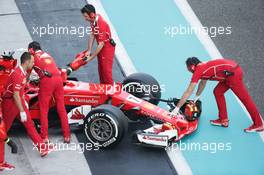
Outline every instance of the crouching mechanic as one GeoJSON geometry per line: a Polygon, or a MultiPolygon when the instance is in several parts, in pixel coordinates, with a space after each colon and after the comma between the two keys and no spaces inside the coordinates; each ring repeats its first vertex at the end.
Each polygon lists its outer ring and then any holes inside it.
{"type": "Polygon", "coordinates": [[[210,121],[212,125],[227,127],[229,122],[227,112],[225,99],[224,94],[227,90],[231,89],[244,105],[252,118],[253,124],[249,127],[243,130],[246,132],[259,132],[264,130],[262,119],[260,114],[254,102],[250,96],[243,82],[243,73],[242,69],[235,61],[226,59],[218,59],[202,63],[199,59],[195,57],[187,58],[186,64],[189,71],[193,73],[190,85],[185,92],[173,112],[177,114],[180,108],[190,96],[199,80],[200,81],[196,95],[195,102],[199,97],[203,91],[206,85],[206,80],[214,80],[219,82],[215,88],[214,93],[216,100],[219,112],[219,118],[215,120],[210,121]]]}
{"type": "MultiPolygon", "coordinates": [[[[5,122],[6,132],[8,132],[12,125],[12,124],[16,117],[20,120],[25,127],[27,132],[29,136],[37,147],[42,157],[47,155],[51,151],[53,150],[53,146],[45,144],[38,133],[30,116],[27,103],[24,97],[24,91],[27,81],[26,79],[27,75],[27,70],[31,69],[34,63],[34,60],[31,54],[27,52],[24,52],[21,57],[21,66],[17,67],[10,75],[5,86],[5,90],[2,95],[2,101],[1,105],[2,109],[4,124],[5,122]]],[[[4,153],[4,142],[0,142],[0,155],[1,161],[3,161],[4,153]]]]}
{"type": "MultiPolygon", "coordinates": [[[[81,13],[82,13],[85,20],[90,22],[90,27],[91,25],[92,32],[89,37],[88,44],[88,48],[86,51],[82,52],[84,56],[86,56],[87,57],[86,62],[87,63],[94,59],[97,55],[98,61],[98,70],[100,79],[100,83],[105,84],[113,84],[112,71],[115,49],[115,45],[116,45],[114,41],[111,37],[111,33],[109,25],[106,22],[102,17],[101,15],[97,14],[93,5],[87,4],[81,9],[81,13]],[[98,45],[97,45],[96,49],[92,54],[91,52],[93,44],[95,39],[96,39],[98,45]]],[[[74,70],[78,69],[78,67],[71,67],[73,71],[74,70]]]]}
{"type": "Polygon", "coordinates": [[[33,40],[28,46],[29,52],[33,55],[35,63],[33,68],[36,72],[40,78],[39,89],[39,94],[38,96],[40,111],[41,137],[46,142],[48,142],[48,114],[50,102],[52,97],[55,97],[56,107],[57,111],[59,115],[65,143],[70,143],[70,132],[67,115],[64,102],[64,96],[63,81],[59,70],[53,58],[46,52],[42,51],[41,47],[39,43],[33,40]]]}

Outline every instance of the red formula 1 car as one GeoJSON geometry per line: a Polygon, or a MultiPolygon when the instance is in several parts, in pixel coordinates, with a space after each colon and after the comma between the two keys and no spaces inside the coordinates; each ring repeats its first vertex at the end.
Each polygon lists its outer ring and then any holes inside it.
{"type": "MultiPolygon", "coordinates": [[[[170,116],[170,111],[174,109],[177,99],[165,100],[160,99],[161,95],[159,83],[151,76],[143,73],[137,73],[129,75],[122,83],[118,83],[113,85],[89,83],[79,81],[75,78],[68,78],[68,74],[85,64],[85,59],[83,53],[77,55],[76,59],[65,69],[61,69],[61,74],[64,80],[64,92],[65,106],[67,110],[70,124],[76,124],[82,126],[86,136],[89,141],[101,147],[110,147],[120,142],[127,130],[129,120],[139,120],[143,117],[157,122],[152,127],[135,133],[134,141],[139,144],[162,147],[170,146],[170,144],[195,131],[198,125],[198,119],[201,113],[201,102],[199,101],[195,104],[190,101],[185,104],[181,109],[183,113],[177,116],[170,116]],[[161,101],[166,102],[170,108],[168,111],[156,105],[161,101]]],[[[38,78],[33,75],[30,78],[30,83],[27,91],[27,95],[30,111],[32,118],[37,120],[39,117],[38,92],[38,78]]],[[[50,103],[50,109],[54,108],[54,102],[52,99],[50,103]]],[[[10,65],[16,59],[9,57],[10,65]]],[[[4,74],[3,70],[0,74],[4,74]]]]}

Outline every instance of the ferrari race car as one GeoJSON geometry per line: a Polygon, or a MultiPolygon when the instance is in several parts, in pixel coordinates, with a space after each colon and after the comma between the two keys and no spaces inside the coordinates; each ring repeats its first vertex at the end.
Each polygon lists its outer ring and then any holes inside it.
{"type": "MultiPolygon", "coordinates": [[[[133,137],[133,141],[137,144],[158,147],[168,147],[174,142],[178,141],[186,135],[190,134],[196,130],[201,112],[201,101],[194,103],[190,100],[181,108],[182,114],[171,116],[170,112],[174,109],[179,99],[171,99],[167,100],[161,99],[160,85],[152,76],[142,73],[137,73],[129,75],[122,83],[118,83],[113,85],[82,82],[73,77],[68,77],[72,71],[75,71],[86,64],[84,54],[80,53],[76,57],[74,61],[68,65],[66,69],[61,69],[61,75],[64,81],[64,91],[65,107],[68,113],[69,124],[82,126],[88,141],[101,147],[111,147],[119,143],[126,133],[129,121],[135,121],[143,119],[148,119],[154,121],[152,127],[136,132],[133,137]],[[169,107],[169,111],[158,106],[158,102],[166,102],[169,107]]],[[[26,94],[29,105],[31,116],[34,120],[38,120],[40,115],[40,111],[38,103],[38,85],[39,79],[36,75],[31,75],[26,94]]],[[[0,78],[1,82],[0,86],[3,85],[6,78],[10,72],[16,65],[16,60],[12,55],[0,57],[0,78]]],[[[50,109],[56,108],[53,98],[50,103],[50,109]]]]}

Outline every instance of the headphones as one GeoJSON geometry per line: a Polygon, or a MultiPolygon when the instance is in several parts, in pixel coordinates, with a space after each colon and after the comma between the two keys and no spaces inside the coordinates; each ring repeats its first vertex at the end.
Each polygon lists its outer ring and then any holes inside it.
{"type": "Polygon", "coordinates": [[[29,48],[28,50],[30,54],[34,55],[35,53],[34,49],[33,48],[29,48]]]}
{"type": "Polygon", "coordinates": [[[96,14],[92,12],[89,14],[90,18],[94,19],[96,15],[96,14]]]}
{"type": "Polygon", "coordinates": [[[195,70],[196,65],[195,67],[195,65],[191,65],[187,67],[189,68],[188,69],[192,72],[196,71],[195,70]]]}
{"type": "Polygon", "coordinates": [[[196,69],[196,65],[197,65],[202,62],[196,57],[189,57],[188,59],[187,57],[186,63],[187,67],[190,72],[194,73],[195,69],[196,69]]]}
{"type": "Polygon", "coordinates": [[[85,6],[84,9],[85,7],[86,12],[92,20],[93,19],[94,19],[96,15],[95,13],[90,11],[88,8],[88,7],[85,6]]]}

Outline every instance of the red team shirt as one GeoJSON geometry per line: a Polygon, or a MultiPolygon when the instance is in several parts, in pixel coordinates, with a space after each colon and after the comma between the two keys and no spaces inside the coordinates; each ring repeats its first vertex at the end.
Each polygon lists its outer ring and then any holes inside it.
{"type": "Polygon", "coordinates": [[[25,73],[23,69],[20,65],[19,67],[15,68],[13,72],[11,73],[6,85],[5,86],[5,90],[3,94],[3,98],[12,98],[13,96],[13,92],[15,91],[19,91],[20,97],[22,98],[24,94],[24,90],[27,82],[26,71],[25,73]]]}
{"type": "Polygon", "coordinates": [[[110,28],[106,21],[101,17],[102,16],[98,14],[95,19],[95,21],[90,23],[92,30],[93,33],[97,42],[97,43],[102,42],[108,43],[107,42],[111,37],[111,33],[110,28]]]}
{"type": "Polygon", "coordinates": [[[201,63],[197,65],[193,74],[191,81],[193,83],[197,83],[200,79],[205,80],[223,81],[227,78],[225,74],[224,75],[224,70],[231,71],[239,65],[234,61],[226,59],[217,59],[210,61],[201,63]]]}
{"type": "Polygon", "coordinates": [[[50,73],[54,75],[55,74],[60,74],[60,73],[54,60],[49,54],[40,50],[38,52],[37,50],[34,56],[34,70],[39,74],[37,75],[42,75],[42,70],[48,71],[50,73]]]}

